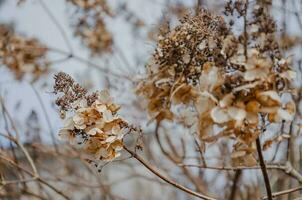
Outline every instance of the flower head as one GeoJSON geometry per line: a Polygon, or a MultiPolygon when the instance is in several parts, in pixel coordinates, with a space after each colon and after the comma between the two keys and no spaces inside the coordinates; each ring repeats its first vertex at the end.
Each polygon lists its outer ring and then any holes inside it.
{"type": "Polygon", "coordinates": [[[46,58],[47,49],[36,39],[32,38],[27,38],[21,35],[14,33],[14,31],[5,25],[0,25],[0,58],[1,63],[9,68],[14,74],[17,80],[21,80],[25,75],[32,75],[32,81],[36,81],[39,77],[47,72],[50,62],[46,58]]]}
{"type": "Polygon", "coordinates": [[[123,138],[129,131],[129,127],[126,121],[117,115],[117,113],[120,107],[114,103],[109,95],[108,91],[95,92],[92,96],[84,92],[80,95],[76,96],[73,94],[73,99],[66,95],[66,93],[77,93],[73,89],[74,81],[71,77],[61,72],[55,76],[56,81],[55,88],[55,92],[60,93],[65,93],[57,103],[61,108],[71,111],[73,113],[71,117],[67,118],[63,128],[59,131],[59,138],[69,141],[73,145],[79,148],[90,157],[90,159],[106,161],[110,161],[116,158],[120,155],[120,152],[123,148],[123,138]],[[62,105],[67,105],[69,106],[62,107],[62,105]]]}

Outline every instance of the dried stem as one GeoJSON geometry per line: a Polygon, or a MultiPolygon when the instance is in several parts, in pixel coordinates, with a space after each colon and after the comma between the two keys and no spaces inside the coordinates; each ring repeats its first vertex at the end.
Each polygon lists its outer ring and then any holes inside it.
{"type": "Polygon", "coordinates": [[[202,183],[194,177],[194,176],[187,168],[183,167],[182,167],[178,164],[181,163],[181,159],[178,154],[177,155],[176,149],[171,142],[168,137],[166,137],[167,143],[174,154],[174,155],[171,154],[167,151],[164,148],[160,138],[159,133],[160,122],[159,122],[156,124],[155,133],[156,140],[159,146],[162,153],[171,161],[175,164],[181,167],[181,169],[184,174],[195,186],[198,192],[204,192],[204,188],[202,187],[202,183]]]}
{"type": "Polygon", "coordinates": [[[244,53],[246,61],[248,59],[247,50],[248,40],[247,25],[248,23],[247,18],[247,14],[249,1],[247,0],[246,0],[244,9],[245,11],[243,18],[244,18],[244,53]]]}
{"type": "Polygon", "coordinates": [[[272,194],[270,184],[269,178],[268,176],[266,167],[262,152],[261,147],[261,145],[259,137],[256,140],[257,151],[258,153],[259,159],[259,163],[261,167],[261,169],[263,176],[264,180],[267,193],[268,199],[270,200],[274,199],[272,197],[272,194]]]}
{"type": "Polygon", "coordinates": [[[137,154],[126,147],[124,145],[124,149],[129,153],[145,167],[154,174],[161,179],[171,185],[187,193],[199,198],[207,200],[215,200],[217,199],[198,193],[193,191],[185,187],[163,175],[156,169],[152,166],[150,165],[142,158],[137,154]]]}
{"type": "MultiPolygon", "coordinates": [[[[302,190],[302,186],[301,186],[294,188],[278,192],[272,194],[272,197],[276,197],[292,193],[298,191],[302,190]]],[[[269,198],[268,197],[264,197],[261,199],[265,200],[269,198]]]]}
{"type": "Polygon", "coordinates": [[[236,195],[237,187],[238,189],[237,185],[239,181],[240,177],[242,173],[242,172],[243,171],[239,170],[235,172],[235,174],[232,187],[231,192],[229,199],[230,200],[234,200],[236,195]]]}
{"type": "Polygon", "coordinates": [[[6,156],[0,155],[0,158],[6,161],[15,167],[23,171],[28,174],[37,179],[37,181],[38,181],[47,186],[57,193],[57,194],[61,195],[65,199],[69,200],[71,199],[67,196],[61,191],[57,189],[52,185],[50,184],[42,178],[38,176],[37,178],[35,175],[35,174],[28,170],[17,164],[13,161],[11,159],[4,157],[6,156]]]}

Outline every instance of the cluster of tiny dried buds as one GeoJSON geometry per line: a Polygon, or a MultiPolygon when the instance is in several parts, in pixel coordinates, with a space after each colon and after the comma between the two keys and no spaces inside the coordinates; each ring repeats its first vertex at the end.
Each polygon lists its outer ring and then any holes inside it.
{"type": "Polygon", "coordinates": [[[205,10],[201,10],[197,16],[191,17],[187,16],[181,21],[181,25],[178,26],[173,30],[164,35],[160,35],[156,50],[148,66],[148,78],[141,83],[138,88],[138,93],[144,95],[149,98],[148,107],[149,114],[156,114],[152,117],[160,118],[164,114],[171,119],[173,113],[169,113],[172,100],[175,104],[188,103],[193,99],[197,97],[195,86],[198,84],[198,80],[202,72],[203,64],[210,65],[212,60],[220,60],[222,63],[224,60],[220,53],[223,36],[228,32],[222,18],[214,15],[205,10]]]}
{"type": "Polygon", "coordinates": [[[84,45],[88,47],[91,51],[93,55],[100,55],[106,52],[111,52],[113,43],[113,38],[111,34],[107,29],[104,20],[104,16],[114,16],[111,10],[107,4],[106,0],[89,0],[91,1],[83,0],[66,0],[76,7],[76,20],[74,24],[75,30],[75,35],[81,38],[84,45]]]}
{"type": "MultiPolygon", "coordinates": [[[[213,14],[203,9],[195,16],[184,18],[179,26],[165,35],[160,35],[155,52],[147,68],[148,72],[146,79],[139,83],[137,92],[146,98],[150,115],[158,121],[165,119],[180,119],[183,124],[190,128],[190,132],[198,134],[201,140],[205,142],[213,142],[222,137],[236,138],[233,148],[232,159],[234,165],[255,165],[256,161],[253,154],[256,150],[255,141],[259,136],[267,122],[272,123],[279,123],[283,121],[292,121],[295,113],[295,103],[291,100],[281,100],[285,93],[291,94],[290,81],[295,78],[296,74],[290,67],[290,59],[282,57],[275,36],[276,28],[275,24],[262,6],[257,3],[253,10],[252,20],[246,26],[246,30],[238,36],[232,33],[232,28],[227,26],[222,17],[213,14]]],[[[246,15],[245,5],[239,5],[239,1],[235,1],[233,4],[229,4],[229,10],[233,15],[235,9],[241,15],[246,15]]]]}
{"type": "Polygon", "coordinates": [[[49,67],[50,63],[46,57],[47,50],[37,39],[31,38],[27,38],[21,35],[16,34],[12,29],[5,25],[0,25],[0,59],[1,63],[9,68],[14,74],[17,80],[21,80],[26,74],[31,75],[32,81],[36,81],[41,75],[46,73],[49,67]]]}
{"type": "Polygon", "coordinates": [[[79,85],[75,83],[73,79],[68,75],[60,71],[55,77],[55,81],[54,90],[55,94],[62,94],[62,96],[57,99],[56,103],[62,110],[62,112],[68,111],[71,116],[67,118],[64,127],[59,132],[59,136],[61,139],[69,141],[72,145],[78,148],[87,155],[87,159],[95,163],[99,163],[99,161],[111,161],[119,156],[120,152],[123,148],[123,137],[130,132],[133,131],[133,127],[129,126],[125,120],[119,117],[117,113],[120,107],[113,102],[107,91],[98,91],[89,95],[86,90],[79,85]]]}

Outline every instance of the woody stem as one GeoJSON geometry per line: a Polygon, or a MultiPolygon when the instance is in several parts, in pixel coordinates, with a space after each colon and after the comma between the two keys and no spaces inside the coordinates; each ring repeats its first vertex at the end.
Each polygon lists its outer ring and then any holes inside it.
{"type": "Polygon", "coordinates": [[[268,176],[266,167],[263,156],[261,148],[261,145],[259,137],[256,139],[257,153],[258,151],[259,162],[261,169],[265,184],[267,195],[268,200],[273,200],[272,195],[272,193],[270,185],[270,181],[268,176]]]}

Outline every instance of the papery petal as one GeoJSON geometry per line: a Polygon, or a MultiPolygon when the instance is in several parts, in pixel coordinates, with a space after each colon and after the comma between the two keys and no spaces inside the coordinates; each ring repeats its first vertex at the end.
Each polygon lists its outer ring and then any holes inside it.
{"type": "Polygon", "coordinates": [[[219,82],[218,79],[219,74],[218,73],[219,71],[217,67],[213,66],[212,65],[208,71],[203,71],[203,72],[199,79],[200,85],[202,88],[202,90],[207,90],[212,91],[212,90],[217,83],[219,82]]]}
{"type": "Polygon", "coordinates": [[[234,93],[230,93],[226,95],[225,95],[221,101],[219,101],[219,103],[220,107],[224,108],[231,105],[235,97],[233,94],[234,93]]]}
{"type": "Polygon", "coordinates": [[[84,129],[87,127],[86,124],[75,124],[75,128],[83,130],[84,129]]]}
{"type": "Polygon", "coordinates": [[[266,106],[277,106],[281,104],[281,99],[280,97],[276,91],[271,90],[269,91],[262,92],[256,95],[261,104],[265,105],[266,106]]]}
{"type": "Polygon", "coordinates": [[[105,142],[110,143],[114,142],[117,138],[116,136],[109,136],[105,141],[105,142]]]}
{"type": "Polygon", "coordinates": [[[233,92],[236,92],[244,90],[248,90],[255,87],[261,83],[261,81],[256,81],[251,83],[243,85],[242,85],[233,89],[233,92]]]}
{"type": "Polygon", "coordinates": [[[120,126],[119,125],[115,125],[115,127],[114,125],[111,131],[113,135],[118,135],[122,132],[120,126]]]}
{"type": "Polygon", "coordinates": [[[107,110],[107,109],[106,105],[102,104],[97,104],[96,106],[96,110],[100,113],[102,113],[107,110]]]}
{"type": "Polygon", "coordinates": [[[263,113],[276,113],[278,111],[279,107],[262,107],[259,111],[263,113]]]}
{"type": "Polygon", "coordinates": [[[244,73],[244,79],[247,81],[253,81],[257,79],[263,79],[267,78],[267,76],[269,72],[267,69],[259,68],[255,69],[249,70],[245,72],[244,73]]]}
{"type": "Polygon", "coordinates": [[[109,110],[105,110],[103,113],[103,118],[105,122],[110,122],[114,120],[114,118],[111,111],[109,110]]]}
{"type": "Polygon", "coordinates": [[[73,116],[73,122],[76,124],[80,124],[84,123],[84,118],[81,116],[77,114],[73,116]]]}
{"type": "Polygon", "coordinates": [[[234,107],[230,107],[226,109],[228,110],[227,111],[230,117],[235,120],[239,121],[243,121],[245,119],[246,115],[247,114],[245,110],[240,108],[234,107]]]}
{"type": "Polygon", "coordinates": [[[258,124],[258,114],[256,113],[248,112],[246,116],[246,119],[249,124],[258,124]]]}
{"type": "Polygon", "coordinates": [[[212,109],[211,112],[211,116],[214,122],[219,123],[224,123],[230,121],[231,119],[228,114],[227,111],[227,110],[219,108],[220,107],[216,107],[212,109]]]}
{"type": "Polygon", "coordinates": [[[98,128],[94,128],[90,129],[87,133],[89,135],[96,135],[97,133],[101,133],[102,131],[98,128]]]}
{"type": "Polygon", "coordinates": [[[204,91],[199,94],[202,96],[207,97],[213,101],[213,102],[218,103],[218,101],[216,97],[212,94],[207,91],[204,91]]]}
{"type": "Polygon", "coordinates": [[[208,111],[214,107],[215,105],[213,101],[208,97],[203,96],[199,96],[195,102],[194,103],[196,104],[194,104],[199,114],[202,114],[208,111]]]}
{"type": "Polygon", "coordinates": [[[246,151],[235,151],[231,153],[231,158],[236,158],[241,157],[246,155],[246,151]]]}

